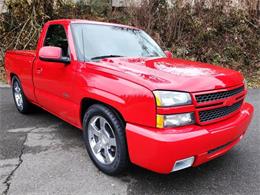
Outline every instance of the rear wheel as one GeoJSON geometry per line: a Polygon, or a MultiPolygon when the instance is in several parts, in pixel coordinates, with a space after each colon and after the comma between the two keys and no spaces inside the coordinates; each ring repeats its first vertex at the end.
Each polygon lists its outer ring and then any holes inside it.
{"type": "Polygon", "coordinates": [[[12,91],[13,97],[17,110],[21,113],[25,114],[29,113],[31,107],[30,103],[25,96],[22,89],[21,84],[19,80],[15,75],[12,79],[12,91]]]}
{"type": "Polygon", "coordinates": [[[85,114],[83,121],[84,133],[84,139],[87,150],[89,155],[94,163],[99,169],[105,173],[110,175],[114,175],[118,174],[124,170],[129,164],[127,148],[126,144],[124,124],[116,114],[109,108],[99,104],[95,104],[90,107],[85,114]]]}

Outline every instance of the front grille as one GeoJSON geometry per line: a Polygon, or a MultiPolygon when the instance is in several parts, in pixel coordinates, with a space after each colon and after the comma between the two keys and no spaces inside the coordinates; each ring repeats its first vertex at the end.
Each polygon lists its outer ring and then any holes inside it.
{"type": "Polygon", "coordinates": [[[211,101],[227,98],[240,93],[244,90],[244,86],[237,88],[232,90],[220,92],[206,94],[198,95],[195,96],[197,102],[200,103],[211,101]]]}
{"type": "Polygon", "coordinates": [[[210,110],[200,111],[199,114],[200,122],[205,122],[220,118],[228,115],[234,112],[240,108],[243,102],[243,100],[240,101],[236,103],[231,106],[227,106],[210,110]]]}

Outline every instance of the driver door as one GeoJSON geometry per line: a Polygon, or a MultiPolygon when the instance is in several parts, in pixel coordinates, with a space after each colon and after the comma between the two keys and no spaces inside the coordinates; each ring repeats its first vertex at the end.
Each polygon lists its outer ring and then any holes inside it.
{"type": "MultiPolygon", "coordinates": [[[[74,123],[73,116],[75,119],[75,105],[72,100],[73,86],[73,82],[75,74],[73,67],[73,63],[69,64],[65,64],[60,62],[53,62],[43,61],[38,58],[35,63],[33,72],[34,76],[35,94],[38,104],[47,110],[57,115],[63,119],[72,123],[74,123]]],[[[66,32],[63,25],[56,24],[49,26],[44,41],[43,46],[53,46],[62,48],[62,55],[65,57],[70,57],[69,47],[66,32]]]]}

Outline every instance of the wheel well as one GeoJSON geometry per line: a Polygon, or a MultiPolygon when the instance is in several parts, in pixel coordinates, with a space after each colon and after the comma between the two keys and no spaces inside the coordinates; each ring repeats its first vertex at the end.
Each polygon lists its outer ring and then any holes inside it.
{"type": "Polygon", "coordinates": [[[16,74],[12,73],[10,73],[10,78],[11,82],[13,78],[15,75],[18,79],[18,76],[16,74]]]}
{"type": "Polygon", "coordinates": [[[88,108],[92,105],[97,104],[101,104],[111,109],[114,113],[115,114],[116,114],[118,118],[122,121],[122,122],[124,126],[126,122],[125,121],[122,115],[118,110],[111,106],[107,104],[97,100],[89,98],[84,98],[81,102],[81,106],[80,115],[81,123],[83,123],[83,121],[84,115],[87,109],[88,108]]]}

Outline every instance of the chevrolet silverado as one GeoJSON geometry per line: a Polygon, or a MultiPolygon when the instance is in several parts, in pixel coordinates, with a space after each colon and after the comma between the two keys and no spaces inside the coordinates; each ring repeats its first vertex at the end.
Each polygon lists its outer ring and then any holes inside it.
{"type": "Polygon", "coordinates": [[[166,174],[186,168],[200,165],[227,152],[242,139],[251,120],[254,111],[252,105],[244,101],[248,89],[241,73],[215,65],[173,58],[169,51],[164,52],[150,36],[138,28],[123,25],[82,20],[65,19],[46,22],[41,32],[36,50],[14,50],[6,52],[5,65],[8,81],[12,87],[14,101],[18,111],[24,114],[29,113],[33,105],[39,106],[67,122],[83,130],[83,136],[87,151],[94,164],[106,174],[113,175],[120,173],[128,166],[130,162],[153,171],[166,174]]]}

